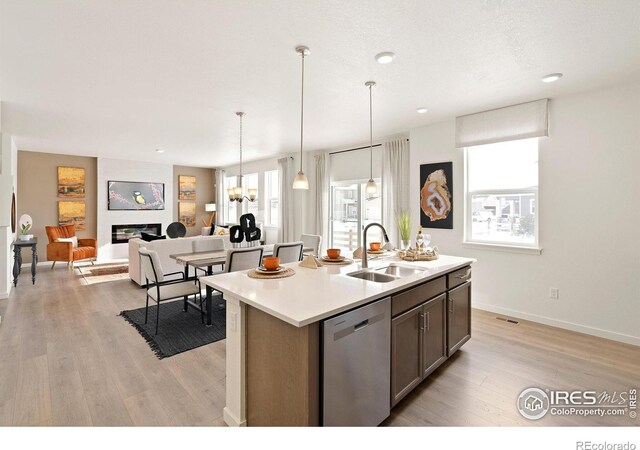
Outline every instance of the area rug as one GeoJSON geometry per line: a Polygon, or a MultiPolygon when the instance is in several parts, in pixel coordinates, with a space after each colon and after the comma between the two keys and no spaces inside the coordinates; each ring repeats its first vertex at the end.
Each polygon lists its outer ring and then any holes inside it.
{"type": "Polygon", "coordinates": [[[132,325],[147,342],[151,348],[160,359],[168,357],[205,345],[224,339],[226,335],[226,311],[223,305],[214,305],[212,313],[212,326],[207,326],[201,322],[200,312],[190,308],[188,312],[183,312],[183,302],[181,298],[180,300],[162,303],[160,309],[159,332],[155,335],[155,328],[157,305],[149,306],[148,323],[144,325],[145,308],[123,311],[119,314],[132,325]]]}
{"type": "Polygon", "coordinates": [[[83,277],[86,283],[90,285],[99,283],[129,279],[129,265],[125,263],[123,264],[113,264],[89,265],[78,267],[79,272],[83,277]]]}

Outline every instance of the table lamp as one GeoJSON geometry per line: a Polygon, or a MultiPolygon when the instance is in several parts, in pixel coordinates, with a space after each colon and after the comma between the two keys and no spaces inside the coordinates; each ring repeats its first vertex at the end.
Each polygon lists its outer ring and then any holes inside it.
{"type": "Polygon", "coordinates": [[[214,203],[206,203],[205,206],[205,211],[207,212],[211,212],[211,214],[208,224],[203,218],[203,223],[206,227],[210,227],[214,225],[214,222],[216,210],[216,204],[214,203]]]}

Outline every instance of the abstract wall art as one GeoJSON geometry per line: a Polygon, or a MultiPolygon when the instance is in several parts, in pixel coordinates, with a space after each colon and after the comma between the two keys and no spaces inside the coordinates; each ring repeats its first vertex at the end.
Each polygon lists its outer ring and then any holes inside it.
{"type": "Polygon", "coordinates": [[[196,222],[196,204],[191,202],[179,202],[179,214],[178,221],[182,223],[187,227],[194,227],[196,222]]]}
{"type": "Polygon", "coordinates": [[[85,169],[77,167],[68,167],[60,166],[57,168],[58,172],[58,197],[63,198],[85,198],[85,169]]]}
{"type": "Polygon", "coordinates": [[[81,231],[86,229],[85,216],[85,201],[58,201],[58,219],[59,225],[74,224],[76,229],[81,231]]]}
{"type": "Polygon", "coordinates": [[[429,228],[453,229],[453,196],[452,162],[426,164],[420,165],[420,222],[422,227],[429,228]]]}
{"type": "Polygon", "coordinates": [[[196,176],[179,175],[179,193],[178,200],[196,200],[196,176]]]}

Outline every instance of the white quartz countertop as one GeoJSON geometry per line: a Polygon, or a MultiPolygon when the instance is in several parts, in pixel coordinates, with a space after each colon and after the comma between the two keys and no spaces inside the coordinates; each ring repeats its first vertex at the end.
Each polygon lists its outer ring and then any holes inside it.
{"type": "Polygon", "coordinates": [[[314,269],[300,267],[298,262],[283,265],[292,268],[297,272],[292,277],[277,279],[260,279],[250,278],[245,271],[214,275],[201,278],[202,283],[223,293],[295,326],[302,327],[413,286],[473,263],[476,259],[441,255],[437,261],[409,262],[392,257],[369,261],[369,269],[394,263],[415,266],[427,269],[417,274],[384,283],[363,280],[346,275],[361,269],[360,261],[344,266],[324,266],[314,269]]]}

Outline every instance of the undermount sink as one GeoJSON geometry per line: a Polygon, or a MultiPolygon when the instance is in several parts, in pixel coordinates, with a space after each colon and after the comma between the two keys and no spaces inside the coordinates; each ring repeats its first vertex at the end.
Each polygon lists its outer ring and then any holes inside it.
{"type": "Polygon", "coordinates": [[[368,281],[380,282],[381,283],[389,282],[423,272],[426,269],[393,263],[389,265],[360,271],[347,274],[348,276],[361,279],[368,281]]]}
{"type": "Polygon", "coordinates": [[[383,273],[372,271],[362,271],[346,274],[351,277],[362,279],[367,281],[371,281],[383,283],[390,282],[398,279],[398,277],[393,276],[383,273]]]}
{"type": "Polygon", "coordinates": [[[396,264],[394,263],[387,266],[380,267],[373,269],[377,272],[391,275],[397,277],[405,277],[422,273],[425,269],[407,265],[396,264]]]}

